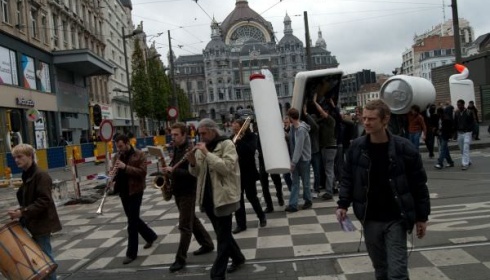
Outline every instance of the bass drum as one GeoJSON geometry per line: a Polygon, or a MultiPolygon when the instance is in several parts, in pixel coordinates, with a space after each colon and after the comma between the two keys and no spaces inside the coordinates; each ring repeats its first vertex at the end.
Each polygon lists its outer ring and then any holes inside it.
{"type": "Polygon", "coordinates": [[[22,144],[23,142],[20,132],[12,132],[12,134],[11,136],[11,132],[7,132],[5,138],[5,142],[7,146],[7,151],[10,151],[11,153],[12,147],[13,147],[19,144],[22,144]]]}
{"type": "Polygon", "coordinates": [[[44,279],[51,273],[56,270],[57,266],[50,257],[45,254],[34,240],[28,235],[17,221],[13,221],[0,228],[0,272],[8,279],[27,279],[31,280],[44,279]]]}

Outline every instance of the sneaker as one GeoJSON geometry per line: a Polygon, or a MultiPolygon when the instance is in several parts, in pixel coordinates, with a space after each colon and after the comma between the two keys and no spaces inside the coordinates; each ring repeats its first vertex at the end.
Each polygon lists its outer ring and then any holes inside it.
{"type": "Polygon", "coordinates": [[[442,169],[443,168],[441,164],[436,164],[434,167],[437,169],[442,169]]]}
{"type": "Polygon", "coordinates": [[[329,200],[333,199],[333,196],[327,193],[326,193],[322,195],[323,200],[329,200]]]}
{"type": "Polygon", "coordinates": [[[460,168],[463,170],[467,170],[468,169],[468,165],[464,165],[460,168]]]}
{"type": "Polygon", "coordinates": [[[298,210],[298,209],[291,206],[287,206],[285,209],[286,212],[291,212],[289,213],[297,212],[298,210]]]}
{"type": "Polygon", "coordinates": [[[312,198],[318,198],[318,193],[315,191],[314,191],[310,194],[312,194],[312,198]]]}
{"type": "Polygon", "coordinates": [[[446,164],[445,168],[446,167],[454,167],[454,163],[450,163],[446,164]]]}
{"type": "Polygon", "coordinates": [[[303,211],[304,210],[308,209],[312,207],[312,202],[305,202],[303,206],[302,207],[303,211]]]}

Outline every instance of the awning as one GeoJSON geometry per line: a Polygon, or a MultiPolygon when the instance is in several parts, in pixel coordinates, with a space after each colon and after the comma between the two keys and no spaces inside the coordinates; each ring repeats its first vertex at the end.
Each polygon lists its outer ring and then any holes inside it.
{"type": "Polygon", "coordinates": [[[74,50],[53,51],[53,57],[54,55],[53,61],[55,66],[72,72],[77,73],[84,77],[104,75],[112,75],[114,72],[114,67],[111,63],[87,49],[78,49],[74,50]]]}

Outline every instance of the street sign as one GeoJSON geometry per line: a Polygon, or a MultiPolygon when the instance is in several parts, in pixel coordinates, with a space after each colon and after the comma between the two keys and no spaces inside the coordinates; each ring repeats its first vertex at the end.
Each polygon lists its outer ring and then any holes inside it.
{"type": "Polygon", "coordinates": [[[177,119],[178,115],[178,109],[175,107],[169,107],[167,111],[167,115],[169,119],[177,119]]]}
{"type": "Polygon", "coordinates": [[[102,141],[107,142],[111,141],[113,136],[114,128],[111,120],[102,120],[99,127],[99,135],[102,141]]]}

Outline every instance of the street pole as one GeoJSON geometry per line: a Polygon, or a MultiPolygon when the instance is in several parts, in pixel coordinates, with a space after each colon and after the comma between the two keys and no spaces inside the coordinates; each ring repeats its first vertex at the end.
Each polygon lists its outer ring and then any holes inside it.
{"type": "Polygon", "coordinates": [[[312,70],[312,63],[310,38],[309,29],[307,12],[305,10],[304,12],[304,16],[305,32],[306,50],[306,54],[307,62],[306,69],[308,70],[312,70]]]}
{"type": "Polygon", "coordinates": [[[176,94],[175,75],[175,71],[173,58],[173,54],[171,40],[170,30],[168,30],[169,51],[170,55],[169,61],[170,65],[170,71],[172,86],[172,106],[173,106],[178,109],[178,100],[176,94]]]}
{"type": "Polygon", "coordinates": [[[455,48],[455,59],[456,63],[462,63],[461,44],[459,29],[459,22],[457,4],[457,0],[452,0],[451,3],[452,10],[453,24],[453,29],[455,48]]]}
{"type": "Polygon", "coordinates": [[[137,137],[136,136],[134,129],[134,122],[133,111],[132,96],[130,82],[130,81],[127,52],[126,41],[127,38],[125,34],[125,30],[123,26],[122,29],[123,47],[124,53],[125,65],[127,88],[129,102],[130,116],[131,126],[130,130],[133,135],[133,137],[137,137]]]}

